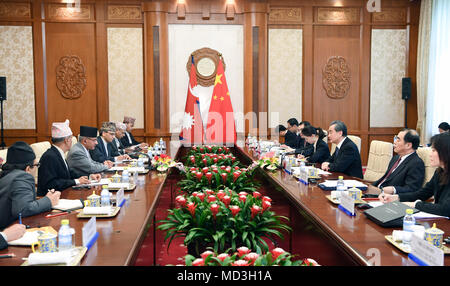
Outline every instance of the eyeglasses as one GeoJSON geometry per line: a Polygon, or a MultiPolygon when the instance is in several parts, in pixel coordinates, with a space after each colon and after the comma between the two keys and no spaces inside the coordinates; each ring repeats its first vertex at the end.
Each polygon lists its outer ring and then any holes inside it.
{"type": "Polygon", "coordinates": [[[398,136],[394,136],[394,142],[400,140],[400,138],[398,136]]]}
{"type": "Polygon", "coordinates": [[[32,164],[31,167],[35,167],[39,168],[40,167],[40,163],[35,163],[37,164],[32,164]]]}

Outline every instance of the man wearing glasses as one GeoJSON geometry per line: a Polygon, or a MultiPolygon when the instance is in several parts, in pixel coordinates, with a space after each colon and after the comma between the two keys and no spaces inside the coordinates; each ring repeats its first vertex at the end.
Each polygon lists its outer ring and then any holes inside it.
{"type": "Polygon", "coordinates": [[[72,146],[67,156],[67,162],[70,170],[71,170],[78,176],[87,176],[93,174],[100,173],[112,167],[112,162],[108,161],[101,163],[94,161],[91,157],[89,151],[94,149],[98,143],[97,136],[97,128],[93,127],[84,126],[80,126],[79,142],[72,146]]]}
{"type": "Polygon", "coordinates": [[[415,130],[409,129],[403,129],[394,139],[394,151],[397,155],[392,158],[387,169],[385,174],[377,181],[372,184],[377,187],[386,194],[395,194],[409,192],[414,192],[418,190],[422,187],[425,175],[425,168],[424,163],[421,158],[417,155],[416,151],[420,143],[420,136],[415,130]]]}
{"type": "Polygon", "coordinates": [[[39,164],[31,147],[25,142],[20,141],[13,144],[8,150],[6,163],[2,167],[2,171],[0,175],[0,229],[5,228],[19,218],[19,214],[22,217],[32,216],[43,212],[50,211],[53,206],[58,204],[61,192],[56,191],[48,192],[46,196],[40,199],[36,199],[35,177],[39,164]]]}
{"type": "MultiPolygon", "coordinates": [[[[52,124],[52,136],[51,140],[53,144],[42,156],[40,160],[41,167],[40,165],[38,176],[38,196],[45,196],[49,190],[53,189],[61,191],[78,184],[89,184],[90,182],[87,176],[78,177],[69,168],[64,155],[69,151],[72,146],[72,132],[69,126],[69,119],[64,122],[56,122],[52,124]]],[[[89,174],[91,179],[96,180],[101,178],[101,174],[89,174]]]]}
{"type": "Polygon", "coordinates": [[[112,144],[115,137],[116,131],[115,123],[111,122],[104,122],[100,130],[100,134],[97,138],[98,143],[93,150],[90,151],[90,154],[93,160],[97,162],[102,163],[106,162],[112,166],[114,161],[119,161],[127,159],[132,159],[127,155],[120,155],[116,148],[113,148],[112,144]]]}

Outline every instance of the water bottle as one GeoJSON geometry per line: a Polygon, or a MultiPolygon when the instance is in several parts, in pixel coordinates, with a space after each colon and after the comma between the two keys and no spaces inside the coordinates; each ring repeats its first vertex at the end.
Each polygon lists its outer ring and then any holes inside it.
{"type": "Polygon", "coordinates": [[[149,158],[149,160],[152,160],[153,156],[151,147],[150,149],[149,147],[147,154],[149,158]]]}
{"type": "Polygon", "coordinates": [[[110,194],[108,189],[108,185],[104,185],[102,186],[101,199],[101,206],[104,207],[110,206],[110,194]]]}
{"type": "Polygon", "coordinates": [[[404,233],[403,238],[403,244],[408,245],[409,245],[411,241],[411,237],[413,233],[413,227],[415,224],[415,219],[413,216],[413,209],[407,209],[406,212],[406,214],[403,219],[403,229],[404,233]]]}
{"type": "Polygon", "coordinates": [[[133,173],[133,178],[134,184],[137,184],[138,180],[138,170],[135,170],[134,175],[133,173]]]}
{"type": "Polygon", "coordinates": [[[70,249],[74,247],[73,239],[73,235],[75,232],[73,228],[70,228],[69,224],[69,220],[65,219],[61,221],[61,226],[58,233],[58,247],[59,251],[69,250],[70,249]]]}
{"type": "Polygon", "coordinates": [[[338,179],[336,188],[337,194],[337,199],[341,200],[340,199],[341,195],[342,197],[342,192],[346,191],[347,189],[344,182],[343,177],[344,176],[339,176],[338,179]]]}
{"type": "Polygon", "coordinates": [[[139,167],[143,167],[144,165],[143,158],[139,157],[137,162],[137,166],[139,167]]]}
{"type": "Polygon", "coordinates": [[[343,181],[343,176],[339,176],[338,179],[336,189],[338,191],[344,191],[348,188],[345,187],[344,179],[343,181]]]}

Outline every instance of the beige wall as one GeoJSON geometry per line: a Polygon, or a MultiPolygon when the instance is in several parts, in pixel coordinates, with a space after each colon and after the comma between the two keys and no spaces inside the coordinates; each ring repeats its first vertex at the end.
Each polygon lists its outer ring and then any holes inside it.
{"type": "Polygon", "coordinates": [[[279,124],[287,125],[287,120],[293,117],[300,121],[302,120],[302,45],[303,37],[301,29],[269,29],[269,47],[268,82],[269,118],[269,127],[275,127],[279,124]]]}
{"type": "Polygon", "coordinates": [[[372,33],[371,64],[371,86],[370,109],[370,127],[400,127],[404,126],[404,119],[405,105],[402,99],[402,79],[406,73],[407,32],[405,29],[400,30],[374,29],[372,33]]]}
{"type": "MultiPolygon", "coordinates": [[[[237,132],[244,132],[243,124],[244,120],[243,109],[243,79],[244,75],[243,70],[243,25],[191,25],[169,24],[169,80],[170,132],[180,132],[181,121],[183,117],[185,108],[189,76],[186,69],[186,65],[191,53],[199,49],[206,47],[216,50],[222,54],[226,65],[225,74],[235,117],[236,129],[237,132]]],[[[195,91],[199,97],[203,123],[206,124],[213,90],[213,86],[205,87],[198,85],[195,91]]]]}
{"type": "Polygon", "coordinates": [[[36,129],[35,110],[34,74],[33,59],[33,51],[32,30],[31,26],[0,26],[0,76],[6,76],[7,86],[7,99],[4,103],[4,129],[36,129]]]}
{"type": "Polygon", "coordinates": [[[128,115],[136,118],[135,128],[144,128],[143,79],[143,45],[142,41],[143,33],[143,28],[107,28],[108,46],[108,80],[109,102],[109,120],[123,122],[124,115],[128,115]]]}

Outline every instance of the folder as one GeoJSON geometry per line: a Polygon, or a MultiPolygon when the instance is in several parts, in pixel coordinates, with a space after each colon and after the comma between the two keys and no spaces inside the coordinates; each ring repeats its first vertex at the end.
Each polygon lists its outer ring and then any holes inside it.
{"type": "MultiPolygon", "coordinates": [[[[400,202],[396,201],[395,202],[387,203],[380,206],[369,209],[364,211],[364,214],[370,219],[379,225],[386,228],[395,227],[401,227],[403,224],[403,218],[406,214],[406,210],[412,208],[400,202]]],[[[414,208],[413,208],[413,214],[420,211],[414,208]]]]}

